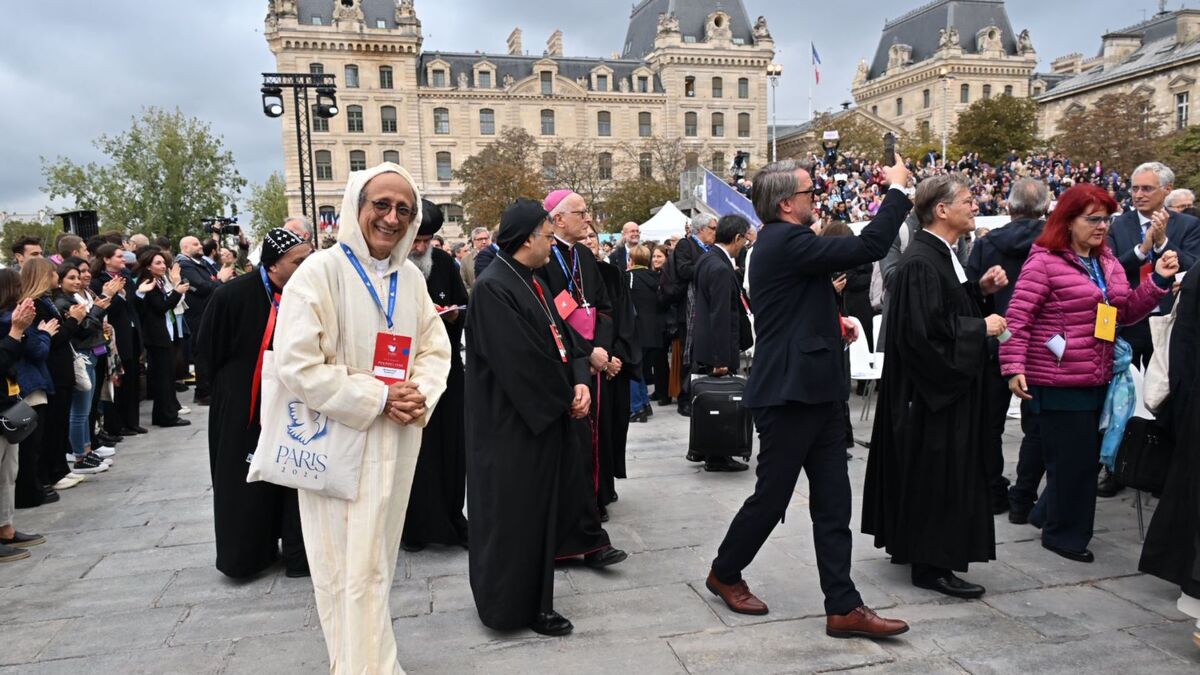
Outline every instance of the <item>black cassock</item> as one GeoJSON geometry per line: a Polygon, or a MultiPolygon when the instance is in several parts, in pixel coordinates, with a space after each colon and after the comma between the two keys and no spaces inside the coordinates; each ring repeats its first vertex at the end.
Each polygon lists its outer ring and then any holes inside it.
{"type": "MultiPolygon", "coordinates": [[[[451,344],[451,364],[446,388],[423,432],[421,446],[409,500],[402,540],[408,544],[464,544],[468,541],[467,522],[463,514],[465,494],[465,443],[463,433],[463,369],[461,353],[461,340],[465,315],[461,310],[455,322],[444,322],[451,344]]],[[[431,300],[439,307],[467,305],[468,295],[457,266],[449,254],[435,248],[431,250],[432,268],[426,283],[431,300]]]]}
{"type": "Polygon", "coordinates": [[[922,230],[915,236],[896,273],[887,321],[884,366],[864,488],[863,532],[875,535],[875,546],[885,548],[898,563],[920,564],[964,572],[969,562],[985,562],[995,558],[994,525],[991,513],[985,462],[986,429],[983,375],[987,360],[983,299],[977,283],[960,284],[952,266],[950,249],[936,236],[922,230]]]}
{"type": "Polygon", "coordinates": [[[624,365],[616,378],[601,377],[599,391],[600,400],[599,413],[598,455],[599,477],[598,503],[602,505],[611,503],[616,495],[614,478],[626,478],[626,446],[629,424],[631,396],[630,380],[640,377],[641,350],[636,334],[636,316],[630,294],[628,273],[607,262],[598,262],[598,269],[611,305],[612,339],[610,355],[619,358],[624,365]]]}
{"type": "Polygon", "coordinates": [[[555,312],[549,290],[545,290],[550,316],[535,296],[531,272],[502,251],[473,285],[466,326],[466,436],[470,583],[482,623],[495,629],[514,629],[529,625],[538,612],[553,609],[554,558],[559,555],[579,555],[608,546],[608,536],[598,524],[589,473],[584,469],[577,421],[568,415],[576,384],[588,383],[587,351],[573,341],[555,312]],[[567,363],[563,363],[550,326],[551,319],[566,341],[567,363]]]}
{"type": "Polygon", "coordinates": [[[195,340],[196,359],[207,367],[211,377],[211,404],[209,408],[209,458],[213,484],[214,516],[218,570],[231,577],[251,577],[273,564],[280,556],[279,542],[282,538],[284,563],[291,569],[307,569],[295,490],[264,482],[247,483],[248,457],[255,449],[260,434],[259,417],[260,396],[251,414],[251,391],[259,352],[272,306],[258,270],[227,282],[211,296],[195,340]]]}

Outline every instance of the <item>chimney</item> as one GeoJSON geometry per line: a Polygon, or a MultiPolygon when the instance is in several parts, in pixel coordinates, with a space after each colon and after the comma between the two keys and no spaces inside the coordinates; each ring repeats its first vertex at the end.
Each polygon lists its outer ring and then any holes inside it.
{"type": "Polygon", "coordinates": [[[1181,45],[1191,43],[1200,37],[1200,10],[1194,9],[1182,9],[1176,12],[1176,25],[1177,31],[1176,42],[1181,45]]]}
{"type": "Polygon", "coordinates": [[[556,56],[560,57],[563,56],[563,34],[561,30],[556,30],[549,38],[547,41],[547,55],[552,57],[556,56]]]}
{"type": "Polygon", "coordinates": [[[1110,33],[1102,36],[1102,60],[1105,67],[1110,68],[1122,62],[1131,54],[1137,51],[1142,46],[1142,35],[1134,33],[1110,33]]]}
{"type": "Polygon", "coordinates": [[[1051,69],[1053,73],[1060,74],[1077,74],[1081,72],[1083,57],[1081,53],[1075,52],[1055,59],[1051,64],[1051,69]]]}
{"type": "Polygon", "coordinates": [[[507,40],[508,50],[508,55],[520,55],[523,53],[522,42],[522,34],[521,29],[518,27],[512,31],[507,40]]]}

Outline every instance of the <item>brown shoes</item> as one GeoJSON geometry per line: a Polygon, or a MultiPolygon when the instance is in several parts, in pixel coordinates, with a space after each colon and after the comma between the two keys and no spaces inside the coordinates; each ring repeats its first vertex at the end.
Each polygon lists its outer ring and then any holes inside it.
{"type": "Polygon", "coordinates": [[[744,580],[732,585],[724,584],[717,579],[714,572],[710,571],[706,581],[706,588],[715,595],[719,596],[731,610],[737,613],[752,615],[764,615],[768,613],[768,606],[750,592],[748,587],[744,580]]]}
{"type": "Polygon", "coordinates": [[[883,618],[864,604],[846,615],[827,615],[827,635],[837,638],[864,637],[871,638],[884,638],[893,637],[909,631],[909,626],[903,621],[883,618]]]}

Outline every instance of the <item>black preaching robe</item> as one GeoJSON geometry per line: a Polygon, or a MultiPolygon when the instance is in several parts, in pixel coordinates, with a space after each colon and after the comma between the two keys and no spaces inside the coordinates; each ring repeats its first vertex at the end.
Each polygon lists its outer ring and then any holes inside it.
{"type": "MultiPolygon", "coordinates": [[[[461,354],[461,341],[465,311],[460,311],[454,322],[444,321],[451,345],[451,363],[446,388],[423,432],[421,446],[410,495],[402,540],[408,544],[464,544],[468,541],[467,522],[463,514],[465,494],[465,444],[463,434],[463,368],[461,354]]],[[[431,300],[439,307],[466,305],[468,300],[466,287],[451,255],[433,247],[431,272],[426,281],[431,300]]]]}
{"type": "Polygon", "coordinates": [[[231,577],[251,577],[279,560],[279,540],[283,540],[284,563],[291,569],[307,569],[295,490],[264,482],[247,483],[248,456],[254,452],[260,434],[258,402],[251,414],[251,390],[259,351],[272,307],[258,270],[227,282],[211,296],[195,340],[195,356],[211,373],[211,400],[208,431],[210,466],[213,485],[214,513],[218,570],[231,577]]]}
{"type": "Polygon", "coordinates": [[[606,375],[600,378],[599,433],[598,437],[599,447],[598,460],[599,478],[598,503],[604,506],[613,501],[616,495],[614,478],[626,478],[626,452],[631,400],[631,379],[640,379],[641,349],[638,341],[636,319],[629,288],[630,276],[608,262],[598,262],[598,268],[612,306],[613,341],[609,354],[621,360],[623,368],[615,378],[609,379],[606,375]]]}
{"type": "Polygon", "coordinates": [[[886,337],[884,368],[864,487],[863,532],[875,535],[875,546],[885,548],[896,561],[965,572],[969,563],[995,559],[994,529],[985,464],[986,430],[983,374],[987,364],[986,325],[982,315],[983,303],[978,284],[959,284],[945,242],[923,230],[915,236],[894,276],[886,337]]]}
{"type": "Polygon", "coordinates": [[[573,340],[555,312],[551,293],[544,288],[551,318],[534,293],[532,272],[501,251],[473,286],[466,324],[466,439],[470,583],[482,623],[496,629],[512,629],[528,626],[539,612],[553,609],[554,558],[599,550],[609,545],[608,536],[599,525],[590,477],[580,447],[579,423],[569,415],[575,385],[588,383],[587,350],[573,340]],[[567,363],[563,363],[550,328],[550,319],[566,341],[567,363]]]}

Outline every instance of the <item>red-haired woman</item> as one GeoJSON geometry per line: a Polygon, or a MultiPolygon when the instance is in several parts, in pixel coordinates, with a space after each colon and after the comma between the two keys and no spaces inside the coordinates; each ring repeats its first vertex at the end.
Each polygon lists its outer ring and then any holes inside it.
{"type": "Polygon", "coordinates": [[[1179,267],[1177,257],[1169,251],[1157,261],[1153,281],[1131,291],[1122,266],[1105,244],[1117,203],[1101,187],[1083,183],[1064,192],[1021,271],[1006,316],[1012,337],[1000,347],[1001,373],[1010,378],[1010,389],[1028,404],[1023,409],[1041,434],[1048,484],[1030,515],[1030,521],[1041,528],[1043,547],[1068,559],[1089,563],[1095,558],[1087,548],[1093,533],[1097,472],[1101,438],[1099,427],[1100,414],[1113,373],[1115,327],[1134,324],[1146,317],[1166,294],[1179,267]]]}

